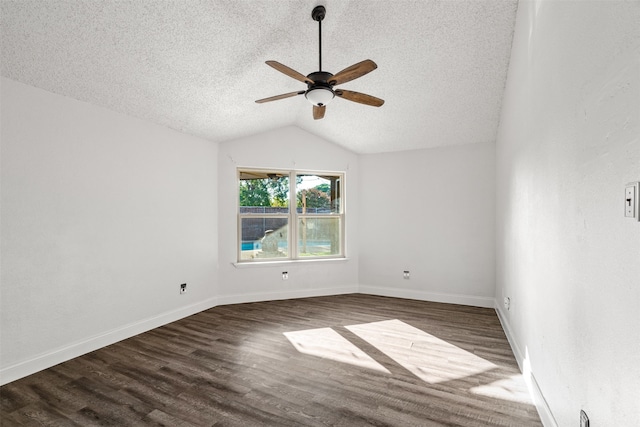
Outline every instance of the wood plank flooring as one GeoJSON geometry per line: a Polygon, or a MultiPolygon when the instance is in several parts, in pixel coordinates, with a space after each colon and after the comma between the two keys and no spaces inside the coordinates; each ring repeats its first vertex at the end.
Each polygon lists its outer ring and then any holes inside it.
{"type": "Polygon", "coordinates": [[[358,294],[219,306],[93,352],[1,387],[0,419],[2,426],[91,426],[96,425],[141,426],[541,426],[494,310],[358,294]]]}

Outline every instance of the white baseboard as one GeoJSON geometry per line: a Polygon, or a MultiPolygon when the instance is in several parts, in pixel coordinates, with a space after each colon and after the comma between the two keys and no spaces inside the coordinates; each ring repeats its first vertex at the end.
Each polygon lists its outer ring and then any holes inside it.
{"type": "Polygon", "coordinates": [[[358,293],[358,285],[346,286],[336,288],[321,288],[302,290],[292,290],[272,292],[264,292],[248,294],[238,294],[218,296],[217,300],[219,305],[223,305],[245,303],[267,301],[281,300],[322,296],[338,295],[354,293],[358,293]]]}
{"type": "Polygon", "coordinates": [[[558,427],[558,424],[555,419],[548,404],[545,399],[533,373],[530,374],[530,379],[527,383],[529,391],[532,396],[534,403],[539,414],[542,422],[543,426],[548,427],[558,427]]]}
{"type": "Polygon", "coordinates": [[[3,385],[90,352],[147,331],[216,306],[217,299],[211,298],[204,301],[177,309],[115,329],[51,351],[25,361],[0,369],[0,385],[3,385]]]}
{"type": "Polygon", "coordinates": [[[514,338],[512,331],[505,315],[500,307],[502,307],[496,299],[494,307],[498,317],[515,357],[521,372],[525,371],[524,363],[525,359],[525,354],[522,353],[514,338]]]}
{"type": "Polygon", "coordinates": [[[489,308],[494,308],[494,297],[483,297],[467,295],[441,293],[398,288],[379,287],[375,286],[359,285],[359,293],[400,298],[414,299],[417,300],[455,304],[489,308]]]}
{"type": "Polygon", "coordinates": [[[548,427],[559,427],[544,396],[536,380],[528,359],[528,354],[526,350],[523,354],[516,341],[506,316],[497,299],[495,302],[495,309],[498,317],[515,357],[535,406],[541,419],[543,426],[548,427]]]}

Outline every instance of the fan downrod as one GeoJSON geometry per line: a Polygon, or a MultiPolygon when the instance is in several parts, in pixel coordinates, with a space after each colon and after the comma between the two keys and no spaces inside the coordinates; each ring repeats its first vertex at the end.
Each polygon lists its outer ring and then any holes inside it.
{"type": "Polygon", "coordinates": [[[319,71],[322,71],[322,27],[321,23],[325,16],[326,10],[324,6],[320,5],[315,7],[312,11],[312,18],[318,22],[319,28],[319,71]]]}

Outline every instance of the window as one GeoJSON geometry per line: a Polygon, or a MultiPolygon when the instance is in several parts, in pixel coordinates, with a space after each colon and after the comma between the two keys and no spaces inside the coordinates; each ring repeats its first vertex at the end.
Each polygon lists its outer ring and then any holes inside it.
{"type": "Polygon", "coordinates": [[[238,262],[249,262],[329,258],[344,258],[344,223],[343,174],[334,173],[276,170],[238,169],[238,195],[239,199],[238,222],[238,262]]]}

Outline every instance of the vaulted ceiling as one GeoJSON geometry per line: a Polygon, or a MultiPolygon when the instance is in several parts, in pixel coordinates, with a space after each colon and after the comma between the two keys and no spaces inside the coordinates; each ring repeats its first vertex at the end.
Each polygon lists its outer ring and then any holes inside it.
{"type": "Polygon", "coordinates": [[[516,15],[517,0],[323,0],[272,0],[0,0],[2,33],[1,75],[49,91],[144,119],[217,142],[227,141],[291,124],[360,154],[494,141],[496,137],[516,15]],[[312,8],[322,3],[328,11],[322,24],[323,70],[334,73],[367,58],[377,62],[377,70],[339,87],[369,94],[386,100],[380,109],[337,98],[328,105],[324,120],[312,120],[312,106],[302,95],[259,105],[254,100],[307,88],[304,84],[266,66],[265,60],[275,60],[306,75],[318,69],[318,25],[311,17],[312,8]]]}

